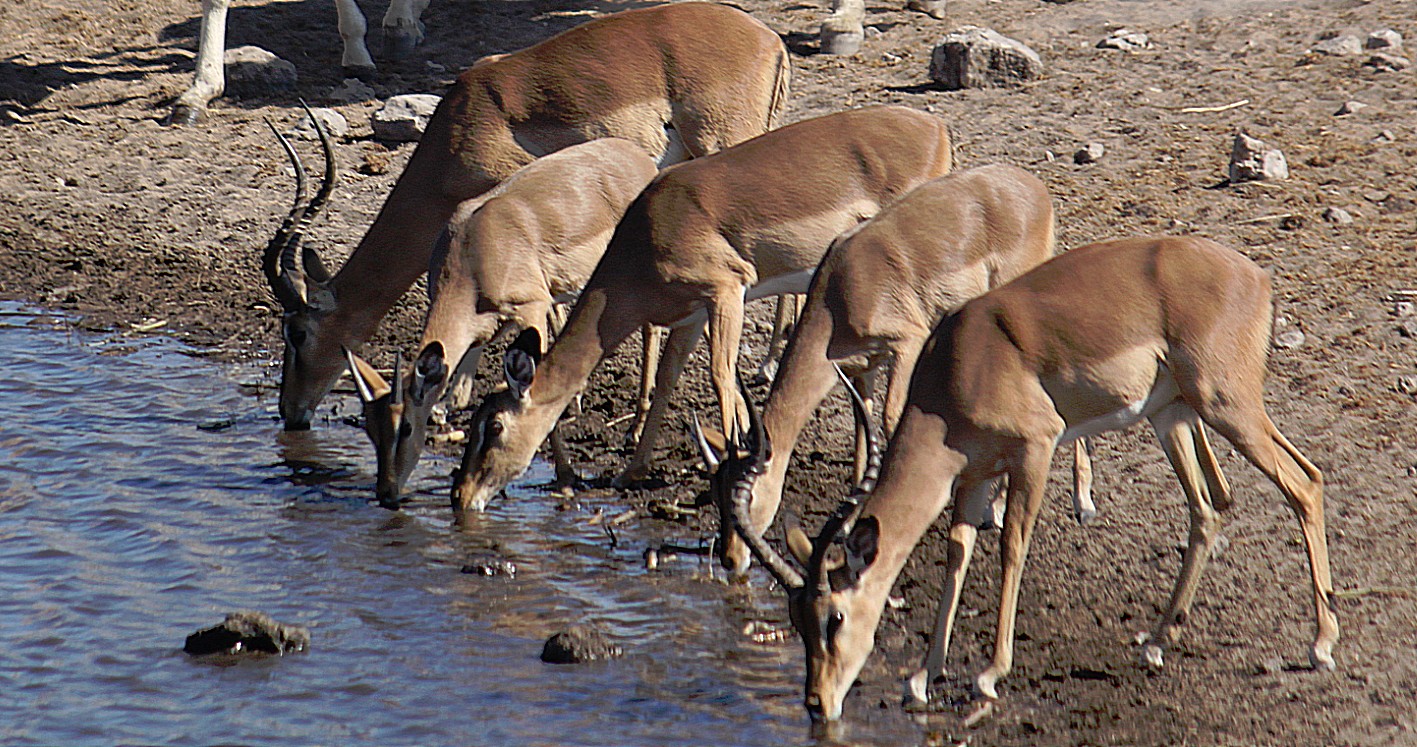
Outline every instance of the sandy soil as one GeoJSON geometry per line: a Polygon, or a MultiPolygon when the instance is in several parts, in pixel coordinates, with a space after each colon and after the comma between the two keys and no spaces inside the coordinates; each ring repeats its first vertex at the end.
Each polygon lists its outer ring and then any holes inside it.
{"type": "MultiPolygon", "coordinates": [[[[1153,438],[1141,431],[1101,439],[1097,469],[1101,520],[1085,529],[1070,522],[1060,477],[1041,522],[1023,590],[1016,661],[1001,712],[972,732],[959,726],[957,697],[985,662],[997,603],[996,539],[983,539],[949,666],[943,711],[926,719],[930,742],[1025,745],[1417,745],[1417,521],[1417,437],[1400,377],[1417,373],[1417,317],[1399,317],[1400,292],[1417,288],[1417,81],[1412,70],[1382,72],[1358,57],[1324,57],[1306,53],[1326,33],[1394,28],[1417,41],[1417,2],[1215,0],[1175,3],[1158,0],[957,0],[944,21],[873,4],[866,22],[877,31],[854,58],[817,56],[814,32],[824,11],[814,4],[740,0],[740,4],[781,33],[795,54],[789,121],[871,102],[893,102],[937,113],[955,129],[960,165],[1008,160],[1040,174],[1057,196],[1062,247],[1120,235],[1166,232],[1201,234],[1241,250],[1273,273],[1278,314],[1304,342],[1272,353],[1269,403],[1276,422],[1326,473],[1332,559],[1344,632],[1336,674],[1318,675],[1301,666],[1311,634],[1307,571],[1295,522],[1271,486],[1221,447],[1238,500],[1224,531],[1230,546],[1210,567],[1181,651],[1162,673],[1149,674],[1134,664],[1133,635],[1152,626],[1178,569],[1186,519],[1179,491],[1153,438]],[[1020,89],[946,92],[928,85],[929,52],[940,34],[967,23],[988,26],[1032,45],[1046,61],[1047,78],[1020,89]],[[1288,181],[1238,186],[1224,184],[1231,137],[1242,129],[1284,150],[1293,173],[1288,181]],[[1095,49],[1096,42],[1120,24],[1149,33],[1155,47],[1134,53],[1095,49]],[[1107,146],[1101,163],[1078,166],[1070,156],[1091,140],[1107,146]],[[1352,224],[1333,224],[1321,216],[1331,206],[1353,214],[1352,224]],[[1370,105],[1355,115],[1334,116],[1350,98],[1370,105]]],[[[75,312],[93,327],[163,329],[217,356],[270,362],[274,384],[279,327],[256,257],[287,205],[290,187],[282,156],[261,120],[296,121],[296,95],[321,105],[338,80],[339,41],[327,2],[237,2],[230,16],[230,43],[257,43],[297,64],[298,90],[278,98],[218,101],[203,125],[173,130],[160,122],[191,74],[197,3],[174,0],[50,0],[0,6],[0,190],[0,294],[75,312]]],[[[435,2],[425,16],[430,37],[412,60],[383,66],[378,93],[441,92],[460,69],[479,56],[521,47],[621,3],[545,2],[435,2]]],[[[930,535],[901,578],[906,607],[886,614],[877,649],[847,714],[898,706],[898,678],[922,656],[943,563],[938,533],[930,535]]],[[[337,146],[348,176],[312,240],[338,258],[355,244],[413,149],[371,140],[368,102],[339,105],[353,129],[337,146]]],[[[799,452],[788,503],[812,525],[842,492],[847,435],[835,400],[799,452]]],[[[619,431],[604,426],[632,396],[623,388],[635,363],[627,349],[598,373],[571,438],[590,471],[612,472],[624,457],[619,431]]],[[[667,444],[660,479],[624,498],[635,505],[691,500],[701,486],[684,443],[667,444]]],[[[421,291],[409,294],[372,343],[375,350],[409,349],[424,308],[421,291]]],[[[701,351],[676,404],[674,417],[709,404],[701,351]]],[[[759,310],[748,347],[756,359],[767,314],[759,310]]],[[[684,532],[705,530],[712,516],[689,517],[684,532]]]]}

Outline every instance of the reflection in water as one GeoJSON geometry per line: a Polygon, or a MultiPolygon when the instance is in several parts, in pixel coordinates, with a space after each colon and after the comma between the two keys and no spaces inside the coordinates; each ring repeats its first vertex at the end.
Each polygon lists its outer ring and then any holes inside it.
{"type": "MultiPolygon", "coordinates": [[[[565,745],[782,745],[808,739],[799,700],[801,658],[795,639],[764,647],[740,635],[745,620],[784,614],[775,595],[703,582],[697,559],[681,560],[665,573],[644,574],[638,552],[659,540],[621,526],[617,546],[580,511],[557,512],[546,499],[516,491],[462,532],[452,530],[442,490],[397,514],[372,506],[372,461],[362,432],[335,421],[306,433],[285,433],[273,419],[275,402],[245,395],[238,379],[259,379],[259,372],[211,366],[166,341],[72,336],[14,305],[0,305],[0,621],[1,743],[6,745],[135,743],[565,745]],[[312,629],[313,643],[307,654],[236,663],[191,659],[179,651],[186,635],[237,609],[256,609],[312,629]],[[583,618],[601,622],[627,653],[623,659],[589,666],[557,667],[538,661],[543,639],[583,618]],[[489,551],[516,562],[516,576],[488,578],[458,572],[467,557],[489,551]]],[[[892,745],[918,743],[919,730],[899,718],[853,736],[892,745]]],[[[426,459],[417,486],[447,486],[448,460],[426,459]]],[[[613,498],[586,498],[590,503],[614,513],[613,498]]]]}

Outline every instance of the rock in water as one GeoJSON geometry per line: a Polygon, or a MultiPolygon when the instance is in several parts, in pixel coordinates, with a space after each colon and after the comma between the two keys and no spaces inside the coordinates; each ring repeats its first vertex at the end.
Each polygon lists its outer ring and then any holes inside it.
{"type": "Polygon", "coordinates": [[[552,636],[546,641],[540,658],[545,662],[559,664],[584,663],[623,656],[622,649],[610,641],[604,630],[596,625],[581,624],[573,626],[565,631],[552,636]]]}
{"type": "Polygon", "coordinates": [[[255,653],[274,654],[293,653],[305,650],[310,642],[309,628],[278,623],[264,613],[248,611],[229,613],[222,624],[193,633],[187,637],[183,651],[194,656],[218,653],[233,654],[255,653]]]}

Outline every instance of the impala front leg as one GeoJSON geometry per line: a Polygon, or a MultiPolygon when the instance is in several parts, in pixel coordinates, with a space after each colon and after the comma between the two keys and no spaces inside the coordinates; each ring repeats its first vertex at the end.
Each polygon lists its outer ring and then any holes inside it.
{"type": "Polygon", "coordinates": [[[704,330],[706,321],[697,319],[671,330],[657,369],[652,403],[645,418],[644,428],[631,460],[624,471],[615,481],[616,487],[622,487],[644,478],[647,474],[658,432],[662,424],[671,394],[689,356],[704,330]]]}
{"type": "Polygon", "coordinates": [[[390,59],[398,60],[409,56],[415,47],[424,40],[425,25],[420,21],[421,15],[427,7],[429,0],[391,0],[388,10],[382,21],[383,37],[383,54],[390,59]]]}
{"type": "Polygon", "coordinates": [[[229,0],[201,0],[201,21],[195,77],[192,86],[179,97],[168,122],[175,125],[188,125],[196,123],[210,102],[224,92],[224,64],[225,34],[229,0]]]}
{"type": "Polygon", "coordinates": [[[367,27],[366,19],[355,0],[335,0],[338,19],[338,29],[343,42],[342,66],[345,75],[367,81],[373,78],[376,68],[365,42],[367,27]]]}
{"type": "Polygon", "coordinates": [[[1012,665],[1018,598],[1022,574],[1032,534],[1043,498],[1052,452],[1052,440],[1039,440],[1024,444],[1012,460],[1008,474],[1008,497],[1001,542],[1001,595],[993,663],[975,679],[978,693],[991,700],[998,700],[997,682],[1010,672],[1012,665]]]}

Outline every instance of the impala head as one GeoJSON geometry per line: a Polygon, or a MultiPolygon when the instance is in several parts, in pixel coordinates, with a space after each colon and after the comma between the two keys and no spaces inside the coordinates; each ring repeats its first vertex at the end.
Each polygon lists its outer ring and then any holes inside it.
{"type": "Polygon", "coordinates": [[[270,286],[283,311],[282,334],[285,344],[279,407],[287,431],[308,429],[319,401],[331,389],[347,364],[341,353],[342,341],[322,328],[322,321],[335,309],[336,301],[330,286],[330,274],[314,250],[303,245],[304,233],[330,196],[337,175],[332,146],[323,126],[306,107],[321,141],[325,159],[325,175],[315,196],[306,202],[306,172],[293,146],[272,124],[272,129],[291,161],[296,175],[296,194],[294,205],[265,249],[262,265],[270,286]]]}
{"type": "Polygon", "coordinates": [[[469,431],[468,443],[460,466],[454,476],[451,503],[455,517],[460,518],[469,510],[480,511],[530,464],[547,432],[535,433],[538,426],[525,416],[531,400],[528,393],[541,358],[541,334],[534,328],[526,328],[509,347],[504,358],[505,384],[487,395],[475,412],[469,431]]]}
{"type": "Polygon", "coordinates": [[[345,355],[363,407],[365,431],[374,446],[377,460],[376,493],[381,506],[392,509],[399,508],[403,486],[416,463],[426,431],[426,418],[419,421],[410,400],[403,373],[403,361],[397,355],[393,361],[394,381],[390,386],[371,365],[347,349],[345,355]]]}
{"type": "MultiPolygon", "coordinates": [[[[788,549],[806,572],[805,577],[756,533],[738,530],[751,552],[787,592],[791,620],[804,644],[807,669],[803,703],[814,722],[835,721],[841,717],[843,701],[871,652],[882,606],[862,592],[862,573],[876,560],[880,525],[874,517],[856,518],[860,500],[871,492],[880,470],[880,449],[873,431],[867,426],[868,466],[861,482],[829,518],[815,541],[796,526],[788,529],[788,549]]],[[[758,477],[769,449],[756,414],[749,404],[752,428],[743,450],[750,454],[741,466],[733,467],[742,475],[733,488],[731,497],[736,527],[746,526],[753,481],[758,477]]],[[[858,419],[867,417],[858,393],[846,382],[858,419]]],[[[724,464],[737,460],[737,450],[730,450],[724,464]]]]}

